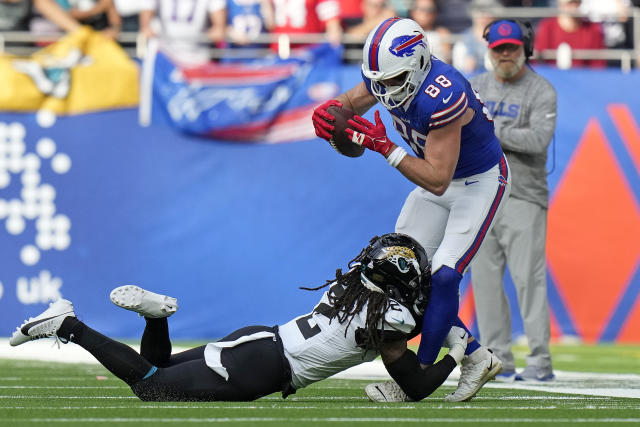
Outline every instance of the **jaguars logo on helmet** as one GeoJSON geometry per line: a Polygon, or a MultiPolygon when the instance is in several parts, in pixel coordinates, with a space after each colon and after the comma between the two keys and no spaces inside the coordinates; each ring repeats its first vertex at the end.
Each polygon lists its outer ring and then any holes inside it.
{"type": "Polygon", "coordinates": [[[364,251],[360,258],[361,280],[362,284],[369,289],[376,292],[384,293],[409,309],[418,316],[422,315],[426,306],[428,291],[430,284],[430,265],[426,253],[420,244],[412,238],[406,235],[398,233],[391,233],[372,239],[371,243],[364,251]]]}

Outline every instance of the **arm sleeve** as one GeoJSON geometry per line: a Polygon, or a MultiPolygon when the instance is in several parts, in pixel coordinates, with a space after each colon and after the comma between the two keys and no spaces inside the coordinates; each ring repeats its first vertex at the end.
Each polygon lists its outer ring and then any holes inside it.
{"type": "Polygon", "coordinates": [[[530,108],[530,116],[528,122],[525,127],[496,127],[495,133],[499,140],[503,149],[515,152],[531,154],[538,154],[545,153],[549,145],[555,131],[557,111],[557,98],[555,90],[548,83],[545,87],[541,87],[539,92],[534,86],[534,92],[538,93],[538,96],[531,97],[532,101],[530,108]]]}
{"type": "Polygon", "coordinates": [[[438,362],[423,369],[416,355],[413,351],[407,349],[403,355],[395,361],[385,365],[388,372],[406,394],[416,402],[430,395],[446,380],[457,364],[453,357],[447,354],[438,362]]]}

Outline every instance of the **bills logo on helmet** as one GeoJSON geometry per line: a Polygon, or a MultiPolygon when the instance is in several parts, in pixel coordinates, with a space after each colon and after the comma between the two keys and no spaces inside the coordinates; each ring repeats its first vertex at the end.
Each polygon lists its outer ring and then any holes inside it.
{"type": "Polygon", "coordinates": [[[423,34],[417,34],[415,35],[406,35],[397,37],[392,41],[389,49],[391,53],[399,57],[405,57],[412,56],[415,52],[415,48],[419,46],[426,48],[426,44],[423,40],[424,36],[423,34]]]}

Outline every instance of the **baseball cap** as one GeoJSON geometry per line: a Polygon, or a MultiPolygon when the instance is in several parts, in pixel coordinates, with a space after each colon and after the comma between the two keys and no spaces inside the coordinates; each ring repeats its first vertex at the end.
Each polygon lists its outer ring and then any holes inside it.
{"type": "Polygon", "coordinates": [[[507,20],[501,20],[496,22],[490,27],[487,38],[489,44],[489,48],[493,48],[500,45],[508,43],[519,45],[523,45],[523,35],[520,26],[515,22],[507,20]]]}

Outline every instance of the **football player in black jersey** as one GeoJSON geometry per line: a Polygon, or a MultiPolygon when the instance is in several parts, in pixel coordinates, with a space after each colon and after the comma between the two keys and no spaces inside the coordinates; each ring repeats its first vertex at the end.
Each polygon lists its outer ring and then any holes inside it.
{"type": "MultiPolygon", "coordinates": [[[[374,238],[349,264],[349,271],[344,274],[338,269],[335,278],[314,290],[329,287],[314,310],[279,326],[250,326],[237,330],[221,340],[171,355],[167,318],[178,309],[177,299],[153,293],[132,285],[121,286],[112,291],[111,299],[116,305],[143,315],[146,321],[140,353],[95,331],[77,318],[71,302],[62,299],[52,303],[45,312],[24,322],[13,334],[9,344],[16,346],[35,339],[53,337],[65,343],[71,341],[86,349],[104,366],[116,376],[126,382],[140,399],[151,401],[248,401],[279,391],[284,397],[309,384],[381,355],[386,368],[406,397],[419,401],[440,386],[464,356],[468,335],[462,328],[453,327],[445,343],[451,350],[438,362],[429,366],[421,366],[415,353],[407,348],[407,341],[420,332],[430,286],[430,265],[424,249],[410,236],[394,233],[374,238]]],[[[388,400],[397,400],[395,396],[388,395],[388,400]]]]}

